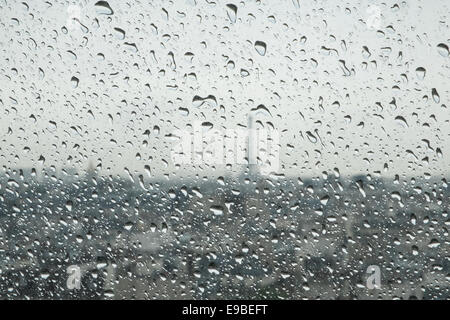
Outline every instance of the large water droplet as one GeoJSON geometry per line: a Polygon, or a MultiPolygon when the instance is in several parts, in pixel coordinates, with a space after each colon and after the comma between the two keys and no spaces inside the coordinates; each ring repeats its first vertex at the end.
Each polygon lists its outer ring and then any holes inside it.
{"type": "Polygon", "coordinates": [[[120,40],[126,39],[125,38],[125,31],[121,29],[116,27],[117,28],[114,28],[116,38],[120,40]]]}
{"type": "Polygon", "coordinates": [[[426,74],[426,69],[422,67],[418,67],[416,70],[416,74],[418,79],[421,80],[423,80],[425,78],[426,74]]]}
{"type": "Polygon", "coordinates": [[[237,6],[233,4],[228,4],[226,5],[227,9],[227,13],[229,20],[233,23],[235,23],[237,18],[237,6]]]}
{"type": "Polygon", "coordinates": [[[439,103],[440,101],[440,97],[435,87],[434,89],[433,87],[432,91],[432,95],[433,99],[435,102],[435,103],[439,103]]]}
{"type": "Polygon", "coordinates": [[[97,1],[99,2],[95,3],[96,11],[98,14],[111,15],[114,13],[114,12],[107,1],[97,1]]]}
{"type": "Polygon", "coordinates": [[[266,53],[266,47],[267,47],[265,42],[260,41],[256,41],[254,46],[255,46],[256,51],[262,56],[264,56],[266,53]]]}
{"type": "Polygon", "coordinates": [[[395,119],[400,125],[406,128],[409,127],[407,122],[405,118],[402,116],[397,116],[395,119]]]}
{"type": "Polygon", "coordinates": [[[437,49],[440,55],[444,57],[449,57],[450,54],[449,49],[447,45],[443,43],[441,43],[437,45],[437,49]]]}

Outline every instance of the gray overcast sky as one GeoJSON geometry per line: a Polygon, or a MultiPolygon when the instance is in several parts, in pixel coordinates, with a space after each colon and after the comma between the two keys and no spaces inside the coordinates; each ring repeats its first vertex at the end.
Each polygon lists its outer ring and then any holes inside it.
{"type": "MultiPolygon", "coordinates": [[[[295,0],[249,1],[150,1],[107,1],[114,12],[107,16],[108,9],[95,7],[96,1],[53,1],[51,6],[44,1],[0,1],[0,131],[0,164],[8,169],[45,166],[86,168],[90,160],[96,165],[101,162],[104,171],[123,174],[125,166],[134,175],[143,173],[145,165],[150,165],[153,175],[212,174],[207,168],[187,165],[176,171],[170,160],[171,141],[164,137],[178,129],[187,130],[196,121],[212,123],[216,130],[237,129],[247,125],[247,114],[262,103],[271,113],[256,116],[264,127],[272,127],[281,132],[280,172],[290,175],[312,175],[338,168],[342,174],[369,173],[380,172],[385,175],[447,175],[450,163],[449,89],[450,69],[448,50],[450,2],[445,0],[399,2],[395,1],[301,1],[298,7],[295,0]],[[193,104],[193,98],[213,95],[218,103],[193,104]],[[262,56],[255,48],[256,40],[266,43],[266,52],[262,56]],[[307,131],[320,136],[322,143],[308,139],[307,131]],[[230,2],[237,6],[237,15],[227,6],[230,2]],[[439,101],[431,96],[434,87],[439,95],[439,101]],[[41,155],[45,158],[44,166],[38,162],[41,155]],[[77,10],[68,9],[70,4],[79,6],[77,10]]],[[[225,167],[220,165],[214,174],[223,174],[225,167]]]]}

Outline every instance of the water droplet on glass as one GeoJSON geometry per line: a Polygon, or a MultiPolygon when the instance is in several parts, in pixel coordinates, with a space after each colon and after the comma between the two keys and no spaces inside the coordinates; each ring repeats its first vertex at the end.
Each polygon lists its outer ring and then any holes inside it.
{"type": "Polygon", "coordinates": [[[420,80],[424,80],[424,79],[426,75],[426,69],[422,67],[418,67],[416,70],[416,74],[418,79],[420,80]]]}
{"type": "Polygon", "coordinates": [[[433,87],[432,92],[432,96],[435,103],[439,103],[440,101],[440,97],[435,87],[434,89],[433,87]]]}
{"type": "Polygon", "coordinates": [[[235,23],[237,18],[237,6],[233,4],[228,4],[226,5],[227,9],[227,13],[229,20],[233,23],[235,23]]]}
{"type": "Polygon", "coordinates": [[[437,45],[437,49],[439,54],[444,57],[449,57],[450,53],[449,48],[446,44],[442,43],[441,43],[437,45]]]}
{"type": "Polygon", "coordinates": [[[99,2],[95,3],[96,11],[98,14],[111,15],[114,13],[112,9],[107,1],[97,1],[99,2]]]}
{"type": "Polygon", "coordinates": [[[261,41],[256,41],[254,45],[257,52],[262,56],[264,56],[266,53],[266,43],[261,41]]]}

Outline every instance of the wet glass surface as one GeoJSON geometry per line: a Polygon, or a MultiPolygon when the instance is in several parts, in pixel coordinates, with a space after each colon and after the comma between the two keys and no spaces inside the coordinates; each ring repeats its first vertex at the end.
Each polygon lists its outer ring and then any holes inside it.
{"type": "Polygon", "coordinates": [[[450,283],[449,215],[450,137],[449,87],[450,75],[450,1],[310,1],[288,0],[255,1],[205,0],[151,1],[24,1],[0,0],[0,297],[4,299],[358,299],[448,299],[450,283]]]}

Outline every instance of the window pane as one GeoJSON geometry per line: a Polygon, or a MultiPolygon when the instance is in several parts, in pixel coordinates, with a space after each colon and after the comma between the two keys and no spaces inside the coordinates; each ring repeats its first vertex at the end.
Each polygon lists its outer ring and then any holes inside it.
{"type": "Polygon", "coordinates": [[[169,1],[0,1],[0,297],[9,299],[38,298],[149,299],[449,299],[449,222],[450,116],[448,103],[450,74],[449,2],[445,0],[423,1],[307,1],[291,0],[249,1],[191,0],[169,1]]]}

